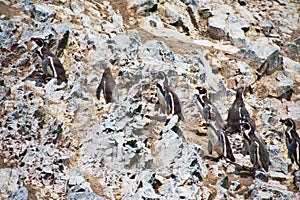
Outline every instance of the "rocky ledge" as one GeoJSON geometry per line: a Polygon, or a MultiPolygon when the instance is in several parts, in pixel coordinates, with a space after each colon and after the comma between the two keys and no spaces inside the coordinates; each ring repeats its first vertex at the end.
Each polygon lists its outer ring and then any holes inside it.
{"type": "Polygon", "coordinates": [[[294,119],[299,128],[300,112],[300,62],[300,31],[300,2],[283,0],[258,2],[249,0],[245,1],[157,0],[98,1],[90,0],[52,0],[44,1],[32,0],[12,1],[0,0],[0,74],[0,123],[0,199],[192,199],[299,199],[300,174],[297,165],[289,159],[285,142],[283,124],[278,120],[288,117],[294,119]],[[270,158],[270,168],[268,172],[259,171],[253,172],[236,170],[238,165],[252,167],[249,155],[242,156],[242,134],[228,135],[236,161],[231,163],[223,159],[217,161],[208,159],[206,128],[202,117],[196,107],[194,95],[196,86],[206,86],[210,100],[214,103],[224,119],[235,98],[236,89],[240,86],[251,86],[251,92],[245,96],[245,104],[251,116],[256,122],[258,134],[264,139],[270,158]],[[178,122],[178,115],[169,116],[156,110],[156,74],[160,70],[167,74],[170,86],[179,97],[185,120],[178,122]],[[45,78],[36,45],[31,40],[32,36],[43,38],[50,51],[58,57],[66,71],[67,83],[58,84],[57,78],[45,78]],[[107,104],[101,93],[100,101],[96,97],[96,90],[106,67],[111,68],[119,95],[119,101],[107,104]]]}

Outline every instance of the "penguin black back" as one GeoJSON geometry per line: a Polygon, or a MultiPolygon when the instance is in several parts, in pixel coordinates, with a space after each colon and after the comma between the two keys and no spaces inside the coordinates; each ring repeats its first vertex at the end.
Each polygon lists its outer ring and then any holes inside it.
{"type": "Polygon", "coordinates": [[[107,67],[104,72],[102,76],[101,82],[97,88],[96,95],[97,99],[100,100],[100,94],[103,89],[104,100],[105,98],[106,103],[108,103],[116,101],[116,100],[113,95],[115,91],[114,91],[116,88],[116,83],[109,67],[107,67]]]}
{"type": "Polygon", "coordinates": [[[162,106],[166,108],[167,114],[171,114],[174,115],[174,114],[178,115],[179,120],[180,120],[184,121],[184,117],[182,113],[181,104],[178,96],[177,95],[169,86],[167,77],[165,73],[161,71],[160,70],[157,74],[157,78],[162,79],[163,79],[163,83],[162,85],[158,83],[157,82],[158,96],[160,100],[160,104],[162,104],[162,106]]]}
{"type": "Polygon", "coordinates": [[[268,151],[266,150],[266,146],[263,140],[255,133],[256,129],[256,126],[254,120],[250,120],[246,122],[241,123],[243,124],[242,125],[246,135],[248,136],[250,145],[250,154],[251,162],[253,163],[254,167],[258,167],[258,166],[262,167],[265,171],[268,171],[270,162],[268,151]]]}
{"type": "Polygon", "coordinates": [[[44,73],[52,77],[57,78],[57,83],[59,86],[62,82],[66,82],[67,84],[66,72],[62,64],[59,59],[46,48],[44,40],[41,38],[34,38],[34,37],[30,39],[35,42],[38,46],[38,53],[39,55],[42,59],[42,66],[44,73]]]}
{"type": "Polygon", "coordinates": [[[234,102],[230,108],[228,112],[227,122],[226,127],[226,132],[229,133],[237,132],[241,132],[241,120],[246,119],[250,119],[250,115],[245,106],[244,101],[244,97],[245,87],[240,87],[239,89],[238,87],[236,94],[236,98],[234,102]]]}

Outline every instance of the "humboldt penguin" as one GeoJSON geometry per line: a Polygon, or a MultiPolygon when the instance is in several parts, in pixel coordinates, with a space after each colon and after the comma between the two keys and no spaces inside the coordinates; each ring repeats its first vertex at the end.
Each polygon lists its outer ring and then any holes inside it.
{"type": "Polygon", "coordinates": [[[288,157],[291,159],[292,163],[296,162],[296,163],[300,168],[300,138],[297,132],[296,131],[296,127],[295,122],[290,118],[286,118],[288,119],[281,119],[280,122],[282,122],[286,127],[285,133],[286,139],[286,144],[288,151],[288,157]]]}
{"type": "Polygon", "coordinates": [[[45,46],[44,40],[41,38],[34,38],[34,37],[30,39],[35,42],[38,46],[38,53],[42,60],[42,68],[44,72],[47,76],[53,77],[57,79],[57,84],[59,85],[63,82],[67,83],[66,72],[63,66],[58,58],[48,50],[45,46]]]}
{"type": "Polygon", "coordinates": [[[264,142],[260,136],[256,134],[256,126],[254,120],[250,120],[242,122],[242,129],[244,133],[243,133],[245,138],[244,138],[247,142],[249,146],[248,149],[250,156],[251,163],[253,164],[253,170],[259,169],[262,168],[267,172],[268,172],[270,162],[269,157],[268,151],[266,150],[266,146],[264,142]]]}
{"type": "Polygon", "coordinates": [[[246,108],[244,102],[244,95],[246,88],[244,87],[239,87],[237,90],[236,94],[236,98],[234,102],[230,108],[228,112],[227,122],[226,127],[226,133],[240,133],[241,131],[241,124],[242,120],[247,119],[245,120],[250,119],[250,117],[249,113],[246,108]]]}
{"type": "Polygon", "coordinates": [[[103,89],[103,95],[106,102],[107,103],[115,102],[118,101],[118,91],[116,87],[116,83],[114,78],[109,67],[107,67],[104,72],[101,79],[99,86],[97,87],[96,94],[97,99],[100,100],[100,94],[103,89]]]}
{"type": "Polygon", "coordinates": [[[227,158],[233,162],[235,161],[235,158],[233,153],[231,147],[229,140],[226,134],[225,133],[225,125],[224,121],[221,116],[221,115],[217,109],[208,98],[207,95],[207,90],[203,87],[198,87],[196,88],[200,94],[196,94],[196,102],[199,108],[200,112],[206,121],[207,123],[208,135],[208,150],[209,154],[212,154],[212,150],[215,149],[219,157],[220,158],[224,157],[227,158]]]}
{"type": "Polygon", "coordinates": [[[156,85],[157,89],[157,93],[158,99],[160,104],[167,113],[169,115],[178,115],[179,120],[184,121],[184,117],[182,113],[181,104],[178,97],[174,91],[169,87],[168,80],[165,73],[161,71],[157,73],[157,78],[162,79],[163,79],[163,83],[157,83],[156,85]]]}

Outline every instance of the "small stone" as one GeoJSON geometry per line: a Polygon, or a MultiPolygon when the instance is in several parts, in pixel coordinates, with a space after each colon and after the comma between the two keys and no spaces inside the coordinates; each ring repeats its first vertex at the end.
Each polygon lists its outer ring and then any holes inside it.
{"type": "Polygon", "coordinates": [[[218,184],[224,188],[227,189],[229,188],[229,181],[228,176],[225,176],[225,177],[218,181],[218,184]]]}
{"type": "Polygon", "coordinates": [[[71,8],[76,16],[79,16],[84,10],[84,5],[80,5],[80,4],[74,1],[72,1],[70,5],[71,7],[71,8]]]}
{"type": "Polygon", "coordinates": [[[147,13],[156,11],[157,9],[158,0],[129,0],[127,3],[129,9],[133,9],[139,14],[147,14],[147,13]]]}
{"type": "Polygon", "coordinates": [[[260,180],[264,182],[267,182],[268,180],[268,173],[263,170],[256,170],[255,173],[255,178],[260,180]]]}
{"type": "Polygon", "coordinates": [[[40,22],[45,22],[47,21],[52,22],[54,18],[55,14],[55,11],[52,10],[46,6],[37,4],[34,4],[33,7],[33,13],[34,19],[40,22]]]}
{"type": "Polygon", "coordinates": [[[287,175],[281,172],[272,171],[270,172],[270,176],[273,180],[282,181],[283,181],[287,179],[287,175]]]}
{"type": "Polygon", "coordinates": [[[231,181],[230,188],[231,191],[235,191],[240,188],[240,184],[239,180],[235,181],[231,181]]]}
{"type": "Polygon", "coordinates": [[[260,67],[261,68],[257,69],[258,79],[260,79],[264,74],[269,75],[278,70],[282,69],[283,67],[283,58],[281,53],[278,49],[271,54],[269,55],[265,61],[260,67]]]}
{"type": "Polygon", "coordinates": [[[11,194],[9,199],[18,200],[27,200],[28,198],[28,191],[25,187],[21,186],[17,191],[13,191],[12,194],[11,194]]]}
{"type": "Polygon", "coordinates": [[[213,16],[208,19],[208,30],[207,30],[209,35],[212,39],[216,39],[218,40],[223,39],[227,39],[227,32],[225,28],[226,23],[224,19],[218,16],[213,16]]]}
{"type": "Polygon", "coordinates": [[[97,194],[90,192],[74,192],[76,193],[72,193],[68,194],[66,199],[69,200],[108,200],[104,197],[98,196],[97,194]]]}
{"type": "Polygon", "coordinates": [[[267,20],[263,20],[260,24],[261,28],[262,28],[262,32],[263,32],[265,36],[275,37],[279,37],[278,31],[276,30],[271,21],[267,20]]]}

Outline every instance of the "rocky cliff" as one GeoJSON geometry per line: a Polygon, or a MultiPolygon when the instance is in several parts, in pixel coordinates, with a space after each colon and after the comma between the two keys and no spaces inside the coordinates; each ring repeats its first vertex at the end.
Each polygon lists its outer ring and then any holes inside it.
{"type": "Polygon", "coordinates": [[[241,0],[237,1],[205,0],[129,0],[125,1],[67,0],[50,0],[44,1],[32,0],[12,1],[0,0],[0,74],[0,117],[1,121],[0,134],[0,199],[200,199],[299,199],[300,174],[297,165],[288,158],[285,142],[283,124],[278,121],[282,118],[292,118],[300,126],[300,84],[300,2],[287,0],[263,1],[241,0]],[[257,126],[257,131],[266,143],[271,165],[268,173],[260,172],[238,171],[237,166],[243,165],[251,167],[250,157],[241,155],[242,134],[228,135],[236,160],[235,164],[225,160],[213,161],[207,158],[207,131],[202,117],[196,107],[194,95],[196,86],[206,86],[210,99],[216,106],[225,121],[229,109],[234,100],[237,86],[251,86],[251,92],[245,95],[245,104],[257,126]],[[156,74],[160,70],[167,74],[170,86],[180,99],[185,120],[178,123],[175,119],[156,110],[156,74]],[[55,78],[43,79],[42,65],[36,52],[37,46],[31,41],[32,37],[42,37],[51,51],[58,56],[66,71],[68,82],[58,85],[55,78]],[[106,67],[111,68],[116,81],[120,101],[106,104],[102,95],[99,101],[96,97],[96,90],[106,67]],[[169,125],[164,123],[170,119],[169,125]]]}

